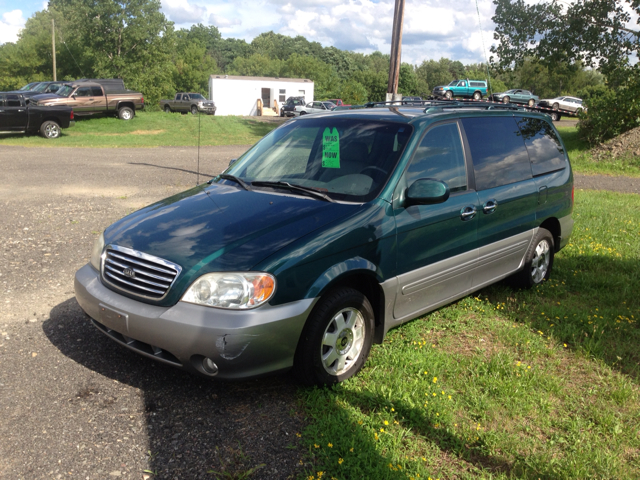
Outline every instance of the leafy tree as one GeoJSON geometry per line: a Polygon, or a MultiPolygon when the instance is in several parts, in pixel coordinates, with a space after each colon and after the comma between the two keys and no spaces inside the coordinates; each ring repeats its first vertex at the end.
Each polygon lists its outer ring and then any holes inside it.
{"type": "Polygon", "coordinates": [[[218,40],[214,45],[211,53],[220,69],[224,72],[229,73],[227,70],[236,58],[247,57],[251,54],[251,46],[246,41],[241,39],[228,38],[218,40]]]}
{"type": "Polygon", "coordinates": [[[398,86],[398,92],[406,96],[411,96],[418,95],[418,78],[414,70],[413,65],[406,63],[401,63],[400,68],[398,86]]]}
{"type": "Polygon", "coordinates": [[[227,69],[227,73],[235,75],[252,76],[267,76],[274,77],[281,76],[281,72],[283,68],[283,61],[276,59],[272,59],[264,55],[257,53],[255,53],[248,57],[237,57],[227,69]]]}
{"type": "Polygon", "coordinates": [[[284,67],[284,76],[291,78],[308,78],[314,81],[314,89],[316,98],[322,98],[335,97],[339,92],[340,82],[339,78],[333,69],[328,65],[317,58],[312,56],[305,56],[294,53],[286,60],[284,67]]]}
{"type": "Polygon", "coordinates": [[[361,83],[351,80],[344,83],[340,91],[340,97],[344,103],[353,105],[357,105],[364,104],[368,100],[366,88],[361,83]]]}

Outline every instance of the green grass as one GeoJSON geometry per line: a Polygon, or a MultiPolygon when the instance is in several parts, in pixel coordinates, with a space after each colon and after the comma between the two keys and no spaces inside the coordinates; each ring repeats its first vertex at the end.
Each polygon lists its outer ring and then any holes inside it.
{"type": "Polygon", "coordinates": [[[183,115],[177,113],[167,114],[163,112],[138,112],[131,121],[123,121],[113,117],[76,117],[76,126],[62,130],[62,136],[54,140],[48,140],[36,135],[0,135],[0,145],[76,147],[145,147],[168,146],[197,146],[199,122],[201,127],[200,136],[201,145],[240,145],[253,144],[277,126],[278,124],[232,116],[203,116],[183,115]]]}
{"type": "Polygon", "coordinates": [[[519,478],[530,479],[640,478],[640,332],[638,321],[640,314],[640,196],[580,191],[576,193],[574,232],[569,245],[557,255],[551,280],[531,291],[513,290],[504,281],[392,331],[382,345],[375,345],[363,371],[356,377],[331,389],[300,389],[299,398],[310,424],[301,434],[306,454],[305,478],[340,479],[368,478],[383,479],[519,478]]]}
{"type": "Polygon", "coordinates": [[[640,177],[640,157],[634,156],[630,156],[626,158],[611,160],[596,160],[589,152],[590,148],[588,144],[580,139],[575,125],[570,127],[559,127],[557,128],[562,138],[568,153],[573,169],[576,173],[591,175],[613,175],[640,177]]]}

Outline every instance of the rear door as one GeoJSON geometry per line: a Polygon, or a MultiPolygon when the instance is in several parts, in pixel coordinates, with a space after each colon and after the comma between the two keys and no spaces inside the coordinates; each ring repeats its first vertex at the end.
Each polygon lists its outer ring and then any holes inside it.
{"type": "Polygon", "coordinates": [[[398,186],[394,197],[402,196],[408,187],[419,178],[433,178],[446,182],[452,194],[444,203],[433,205],[414,205],[407,208],[396,208],[394,212],[397,226],[398,261],[398,287],[394,312],[395,319],[406,319],[411,318],[470,289],[472,285],[470,273],[477,257],[476,241],[478,216],[477,211],[478,197],[470,182],[460,130],[459,122],[454,120],[432,126],[425,134],[413,155],[411,162],[398,186]]]}
{"type": "Polygon", "coordinates": [[[536,212],[538,197],[537,186],[532,177],[531,165],[522,135],[513,116],[486,117],[464,118],[462,123],[470,149],[479,204],[478,215],[478,244],[479,250],[478,265],[473,275],[473,287],[477,288],[492,282],[517,270],[532,239],[536,221],[536,212]]]}
{"type": "Polygon", "coordinates": [[[28,113],[20,94],[5,94],[0,96],[2,99],[0,102],[0,131],[25,131],[28,124],[28,113]]]}

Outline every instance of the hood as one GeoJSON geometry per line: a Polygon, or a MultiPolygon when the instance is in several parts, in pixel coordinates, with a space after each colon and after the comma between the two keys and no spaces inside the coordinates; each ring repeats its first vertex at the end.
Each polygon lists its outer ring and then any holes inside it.
{"type": "MultiPolygon", "coordinates": [[[[57,101],[64,100],[64,101],[68,100],[68,97],[64,97],[56,94],[51,93],[48,93],[44,94],[40,94],[34,95],[31,97],[31,101],[34,102],[57,101]]],[[[58,103],[60,102],[55,102],[58,103]]]]}
{"type": "Polygon", "coordinates": [[[166,298],[157,304],[168,305],[175,303],[194,280],[202,274],[214,271],[248,271],[260,261],[294,241],[320,228],[361,208],[361,205],[330,203],[308,197],[279,194],[275,194],[268,190],[247,191],[235,186],[215,183],[209,186],[200,186],[149,206],[122,219],[107,228],[105,232],[105,244],[113,244],[130,248],[174,262],[182,267],[182,272],[166,298]]]}

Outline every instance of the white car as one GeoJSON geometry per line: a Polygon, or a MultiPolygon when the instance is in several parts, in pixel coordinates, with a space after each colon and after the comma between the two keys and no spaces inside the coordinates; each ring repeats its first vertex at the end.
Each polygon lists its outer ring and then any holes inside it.
{"type": "Polygon", "coordinates": [[[307,114],[311,114],[321,112],[325,112],[333,110],[337,106],[331,102],[325,101],[314,101],[304,105],[296,106],[293,112],[294,116],[298,116],[307,114]]]}
{"type": "Polygon", "coordinates": [[[551,99],[544,99],[539,101],[537,105],[550,108],[555,111],[560,110],[565,110],[573,112],[577,112],[584,109],[582,105],[582,99],[575,97],[565,96],[562,96],[551,99]]]}

